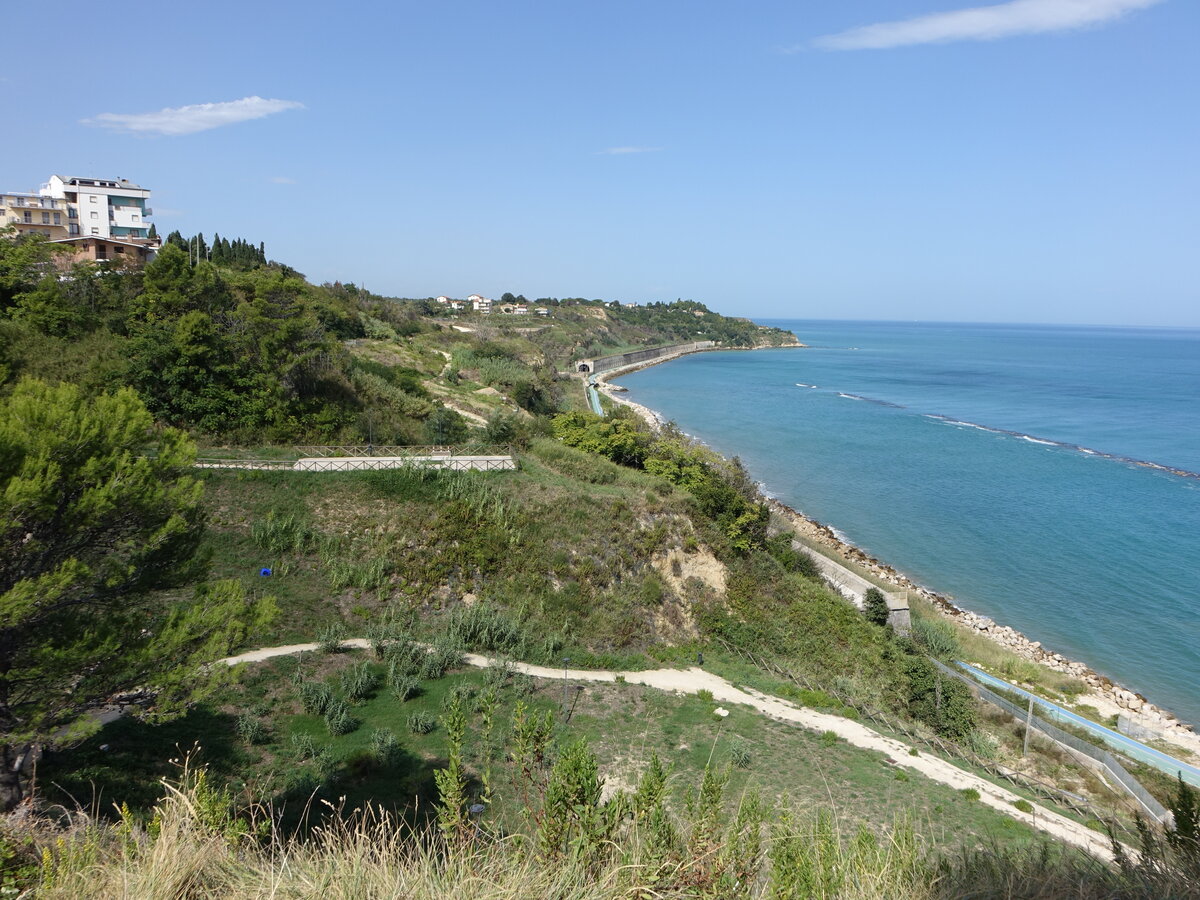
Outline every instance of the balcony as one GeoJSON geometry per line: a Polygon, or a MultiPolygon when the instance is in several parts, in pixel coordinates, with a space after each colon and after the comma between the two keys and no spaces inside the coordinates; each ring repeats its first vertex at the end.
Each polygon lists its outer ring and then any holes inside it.
{"type": "Polygon", "coordinates": [[[19,197],[10,197],[9,201],[9,205],[13,207],[25,208],[54,209],[60,208],[57,204],[56,200],[49,198],[19,197]]]}

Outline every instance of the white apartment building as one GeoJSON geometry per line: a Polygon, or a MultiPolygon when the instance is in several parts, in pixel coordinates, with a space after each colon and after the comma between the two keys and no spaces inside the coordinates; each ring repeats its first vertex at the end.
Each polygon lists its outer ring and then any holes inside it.
{"type": "Polygon", "coordinates": [[[146,205],[152,192],[125,179],[112,180],[54,175],[39,191],[40,195],[63,204],[66,212],[68,237],[94,237],[132,242],[148,241],[152,209],[146,205]]]}

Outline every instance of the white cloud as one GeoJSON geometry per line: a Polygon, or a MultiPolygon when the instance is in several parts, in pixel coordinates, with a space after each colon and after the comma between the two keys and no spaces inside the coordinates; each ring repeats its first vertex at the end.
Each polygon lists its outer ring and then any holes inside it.
{"type": "Polygon", "coordinates": [[[1008,2],[927,15],[905,20],[874,24],[819,38],[813,43],[820,48],[832,50],[877,49],[911,45],[969,40],[993,40],[1020,35],[1053,32],[1104,24],[1134,11],[1155,5],[1163,0],[1012,0],[1008,2]]]}
{"type": "Polygon", "coordinates": [[[175,136],[195,133],[223,126],[260,118],[287,110],[304,108],[300,102],[277,99],[269,99],[253,96],[233,101],[197,104],[174,108],[166,108],[157,112],[133,114],[102,113],[92,118],[81,120],[85,124],[102,126],[127,133],[175,136]]]}
{"type": "Polygon", "coordinates": [[[294,179],[284,176],[274,176],[269,179],[271,183],[283,185],[294,185],[297,183],[294,179]]]}
{"type": "Polygon", "coordinates": [[[658,147],[618,146],[599,151],[600,154],[609,155],[620,155],[655,152],[659,152],[664,148],[658,147]]]}

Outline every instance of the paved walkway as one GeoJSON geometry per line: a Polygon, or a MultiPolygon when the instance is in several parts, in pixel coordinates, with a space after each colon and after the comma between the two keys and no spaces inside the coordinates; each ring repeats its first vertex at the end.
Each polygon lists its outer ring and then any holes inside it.
{"type": "MultiPolygon", "coordinates": [[[[853,720],[797,706],[788,701],[748,689],[739,689],[724,679],[698,668],[623,672],[549,668],[523,663],[505,662],[514,670],[542,679],[614,683],[619,673],[627,682],[682,694],[694,694],[701,690],[711,691],[714,701],[748,706],[775,719],[815,730],[833,732],[853,746],[883,753],[891,764],[920,774],[958,790],[972,788],[980,794],[981,803],[1107,861],[1113,861],[1112,849],[1107,837],[1040,805],[1032,804],[1033,813],[1020,812],[1013,804],[1022,797],[937,757],[925,754],[910,755],[910,746],[881,734],[853,720]]],[[[309,643],[258,649],[221,660],[228,665],[263,661],[271,658],[318,650],[319,644],[309,643]]],[[[497,664],[498,660],[475,654],[465,654],[466,663],[476,667],[485,668],[497,664]]],[[[370,643],[364,639],[348,639],[341,642],[345,648],[369,649],[370,643]]]]}

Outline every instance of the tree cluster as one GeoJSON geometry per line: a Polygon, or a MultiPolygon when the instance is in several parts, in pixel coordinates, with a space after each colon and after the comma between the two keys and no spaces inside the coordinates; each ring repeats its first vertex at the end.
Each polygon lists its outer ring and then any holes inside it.
{"type": "Polygon", "coordinates": [[[191,237],[185,237],[176,229],[168,234],[165,242],[189,251],[196,260],[207,260],[215,265],[243,269],[248,269],[267,265],[264,243],[260,242],[257,246],[241,238],[232,241],[214,234],[211,246],[205,241],[203,232],[191,237]]]}

